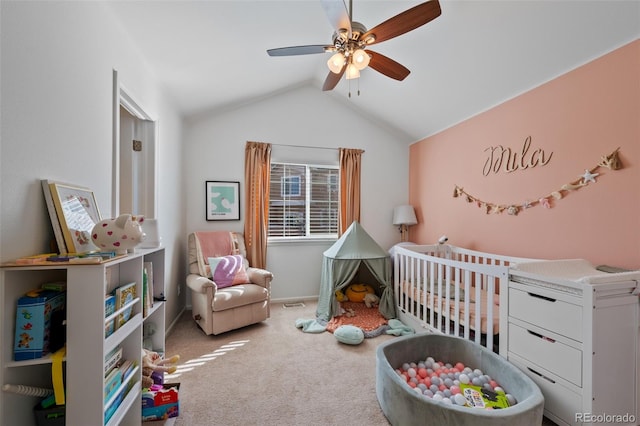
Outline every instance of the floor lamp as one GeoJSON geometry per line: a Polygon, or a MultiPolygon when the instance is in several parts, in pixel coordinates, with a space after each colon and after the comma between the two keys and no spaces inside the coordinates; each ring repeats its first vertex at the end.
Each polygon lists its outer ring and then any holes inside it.
{"type": "Polygon", "coordinates": [[[401,241],[406,243],[408,235],[408,226],[414,225],[418,223],[413,206],[409,205],[401,205],[394,208],[393,215],[393,225],[399,226],[401,234],[401,241]]]}

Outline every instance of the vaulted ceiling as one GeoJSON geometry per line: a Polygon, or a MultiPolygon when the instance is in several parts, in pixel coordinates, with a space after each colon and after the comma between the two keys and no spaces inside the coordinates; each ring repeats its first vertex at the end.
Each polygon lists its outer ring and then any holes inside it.
{"type": "MultiPolygon", "coordinates": [[[[433,134],[537,86],[640,37],[640,1],[516,0],[440,0],[442,15],[416,30],[376,45],[374,50],[406,66],[412,73],[402,82],[391,79],[370,68],[363,70],[358,80],[342,80],[330,93],[320,90],[328,72],[327,65],[328,53],[285,57],[268,57],[266,49],[300,45],[331,44],[333,30],[319,0],[197,0],[109,0],[108,5],[138,48],[185,117],[226,109],[305,85],[317,87],[317,96],[331,96],[370,117],[397,128],[411,142],[433,134]]],[[[352,18],[370,29],[391,17],[422,2],[398,0],[353,0],[352,18]]]]}

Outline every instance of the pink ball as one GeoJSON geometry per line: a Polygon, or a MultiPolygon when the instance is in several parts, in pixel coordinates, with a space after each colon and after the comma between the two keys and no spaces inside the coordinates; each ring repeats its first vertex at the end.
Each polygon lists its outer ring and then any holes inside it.
{"type": "Polygon", "coordinates": [[[459,362],[455,364],[455,368],[459,370],[460,371],[462,371],[465,367],[463,363],[459,362]]]}
{"type": "Polygon", "coordinates": [[[451,393],[454,395],[461,393],[460,387],[456,385],[452,385],[450,389],[451,393]]]}
{"type": "Polygon", "coordinates": [[[424,368],[419,368],[418,370],[418,374],[422,379],[426,378],[428,374],[426,369],[424,368]]]}

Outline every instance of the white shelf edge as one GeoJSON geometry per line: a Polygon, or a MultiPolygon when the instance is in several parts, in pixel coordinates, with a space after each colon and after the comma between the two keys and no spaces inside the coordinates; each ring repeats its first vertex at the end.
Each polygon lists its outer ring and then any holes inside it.
{"type": "Polygon", "coordinates": [[[120,343],[126,339],[132,332],[142,324],[142,313],[137,313],[127,321],[127,322],[117,329],[110,336],[105,339],[104,348],[104,354],[109,353],[113,349],[120,343]]]}
{"type": "Polygon", "coordinates": [[[138,402],[140,405],[141,386],[140,382],[136,381],[133,386],[129,392],[125,397],[118,408],[114,413],[105,426],[113,426],[120,425],[122,421],[128,412],[132,407],[134,403],[138,402]]]}

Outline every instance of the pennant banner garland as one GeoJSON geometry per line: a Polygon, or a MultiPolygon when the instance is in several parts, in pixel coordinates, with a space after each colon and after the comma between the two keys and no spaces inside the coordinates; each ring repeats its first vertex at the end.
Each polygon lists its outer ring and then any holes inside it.
{"type": "Polygon", "coordinates": [[[565,193],[577,190],[592,183],[596,183],[596,178],[601,174],[595,172],[601,167],[607,168],[611,170],[618,170],[622,168],[621,164],[618,157],[619,147],[609,155],[601,157],[601,161],[594,167],[590,169],[585,169],[584,174],[580,175],[578,179],[563,185],[557,190],[545,196],[532,200],[527,200],[519,204],[498,204],[490,202],[486,202],[466,192],[463,188],[456,185],[453,194],[454,198],[463,198],[469,203],[475,204],[487,214],[507,212],[510,215],[516,215],[522,211],[538,205],[548,208],[552,208],[552,202],[562,199],[565,193]]]}

